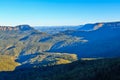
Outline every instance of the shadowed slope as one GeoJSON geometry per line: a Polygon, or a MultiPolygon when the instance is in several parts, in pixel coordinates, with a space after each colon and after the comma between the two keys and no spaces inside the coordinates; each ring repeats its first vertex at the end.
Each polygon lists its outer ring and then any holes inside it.
{"type": "Polygon", "coordinates": [[[0,75],[0,79],[3,80],[10,80],[8,79],[15,80],[32,80],[30,79],[39,80],[118,80],[120,79],[119,75],[120,77],[120,58],[112,58],[110,59],[102,59],[86,61],[82,61],[80,60],[69,64],[63,65],[53,66],[49,67],[33,68],[28,69],[27,67],[27,69],[23,69],[17,70],[13,72],[1,72],[0,75]]]}

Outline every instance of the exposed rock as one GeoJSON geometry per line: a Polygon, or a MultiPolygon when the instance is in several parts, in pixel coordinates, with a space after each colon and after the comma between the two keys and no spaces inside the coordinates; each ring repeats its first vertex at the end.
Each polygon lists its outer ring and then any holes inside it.
{"type": "Polygon", "coordinates": [[[98,24],[94,26],[94,30],[96,30],[102,27],[103,27],[104,24],[102,23],[98,23],[98,24]]]}
{"type": "Polygon", "coordinates": [[[15,31],[19,30],[24,31],[29,30],[33,30],[33,28],[28,25],[19,25],[14,27],[12,26],[0,26],[0,31],[15,31]]]}
{"type": "Polygon", "coordinates": [[[6,26],[0,26],[0,30],[5,31],[10,31],[14,30],[18,30],[20,29],[16,27],[6,26]]]}

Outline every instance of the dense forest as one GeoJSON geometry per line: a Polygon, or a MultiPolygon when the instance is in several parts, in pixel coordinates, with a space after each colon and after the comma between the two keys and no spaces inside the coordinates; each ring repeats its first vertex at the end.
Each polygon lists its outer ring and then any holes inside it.
{"type": "Polygon", "coordinates": [[[120,58],[106,58],[106,59],[84,60],[75,61],[75,62],[67,64],[52,66],[43,67],[35,68],[19,69],[14,71],[8,72],[1,72],[0,75],[0,80],[120,80],[120,58]]]}

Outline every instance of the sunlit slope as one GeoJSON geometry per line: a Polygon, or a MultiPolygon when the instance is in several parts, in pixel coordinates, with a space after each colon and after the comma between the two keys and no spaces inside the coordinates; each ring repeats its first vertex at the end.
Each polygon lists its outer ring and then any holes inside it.
{"type": "Polygon", "coordinates": [[[15,62],[15,57],[3,55],[0,55],[0,71],[12,71],[17,67],[15,66],[21,65],[19,63],[15,62]]]}
{"type": "Polygon", "coordinates": [[[0,48],[0,54],[7,55],[18,56],[26,54],[34,54],[40,52],[45,52],[50,50],[50,49],[59,47],[68,46],[77,42],[84,42],[84,39],[76,37],[66,35],[62,34],[58,34],[52,35],[46,33],[40,32],[36,30],[33,27],[32,29],[29,25],[25,26],[27,25],[19,25],[21,26],[16,26],[15,28],[19,28],[18,27],[20,28],[16,30],[16,29],[14,30],[14,27],[13,30],[10,29],[10,30],[7,28],[12,28],[12,27],[5,27],[4,26],[5,30],[0,30],[0,45],[1,43],[0,48]]]}

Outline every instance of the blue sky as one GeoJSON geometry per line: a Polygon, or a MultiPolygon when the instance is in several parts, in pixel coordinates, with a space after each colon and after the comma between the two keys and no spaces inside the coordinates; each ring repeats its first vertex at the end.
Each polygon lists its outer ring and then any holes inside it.
{"type": "Polygon", "coordinates": [[[103,22],[120,21],[120,1],[118,0],[0,0],[0,25],[8,25],[13,26],[21,24],[28,24],[34,26],[52,26],[58,25],[56,26],[67,25],[78,25],[88,23],[103,22]]]}

